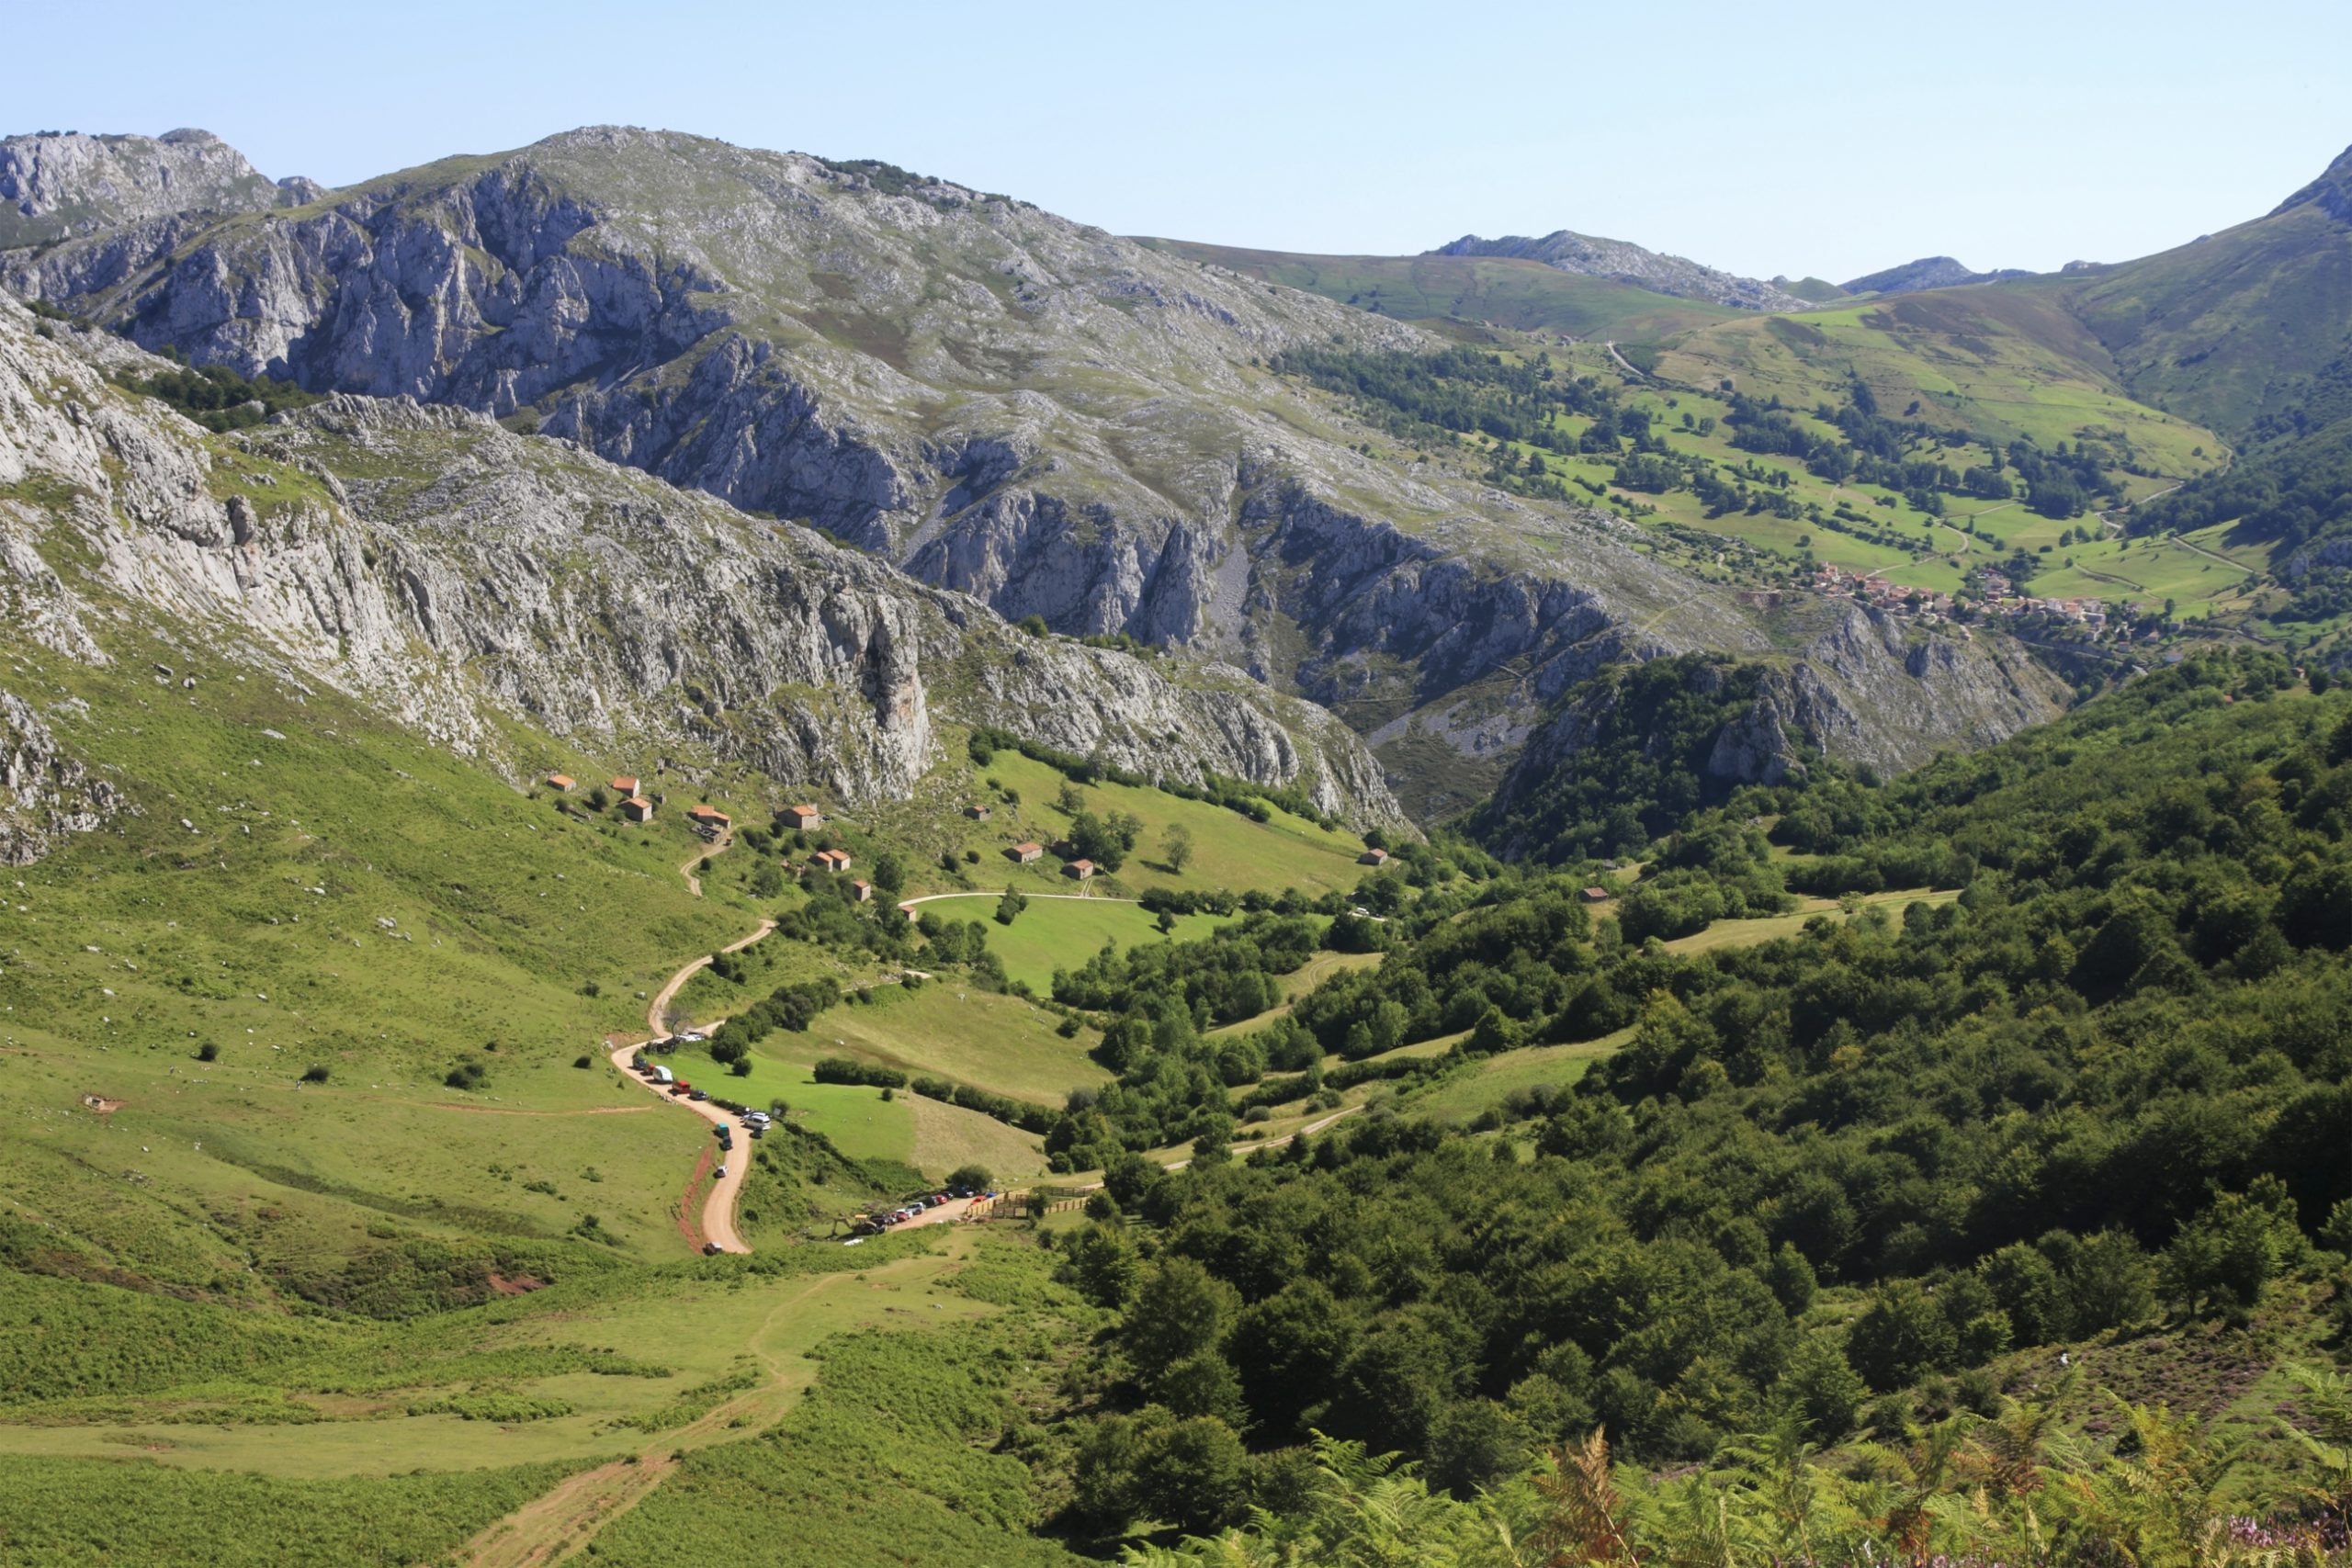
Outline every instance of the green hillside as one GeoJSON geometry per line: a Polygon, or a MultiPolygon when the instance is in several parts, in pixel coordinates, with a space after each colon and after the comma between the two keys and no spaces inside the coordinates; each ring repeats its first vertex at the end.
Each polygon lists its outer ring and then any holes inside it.
{"type": "MultiPolygon", "coordinates": [[[[1070,1279],[1122,1317],[1112,1341],[1123,1370],[1077,1448],[1077,1518],[1106,1535],[1173,1517],[1205,1539],[1153,1562],[1233,1562],[1283,1540],[1334,1562],[1385,1533],[1408,1560],[1513,1561],[1478,1543],[1578,1535],[1605,1506],[1619,1544],[1578,1562],[1677,1561],[1709,1540],[1776,1540],[1796,1493],[1819,1561],[1861,1560],[1896,1474],[1922,1507],[1918,1551],[1988,1562],[2032,1533],[2047,1562],[2089,1564],[2221,1530],[2328,1562],[2352,1410],[2336,1362],[2346,1325],[2352,1179],[2337,1147],[2352,1073],[2338,1027],[2352,942],[2342,805],[2352,786],[2352,711],[2267,655],[2189,660],[2007,745],[1887,784],[1823,776],[1686,815],[1658,846],[1674,898],[1708,886],[1766,911],[1773,886],[1854,895],[1849,919],[1759,918],[1765,941],[1635,945],[1634,898],[1595,917],[1566,877],[1518,880],[1464,908],[1441,897],[1412,911],[1383,965],[1326,981],[1287,1020],[1354,1066],[1382,1067],[1420,1040],[1441,1050],[1399,1061],[1402,1089],[1303,1151],[1196,1164],[1181,1177],[1114,1167],[1108,1190],[1143,1226],[1100,1221],[1061,1245],[1070,1279]],[[1241,1522],[1252,1483],[1172,1485],[1165,1465],[1223,1443],[1315,1465],[1306,1499],[1241,1522]],[[1390,1449],[1419,1468],[1391,1473],[1380,1509],[1359,1506],[1366,1454],[1390,1449]],[[1933,1471],[1889,1467],[1922,1451],[1943,1455],[1933,1471]],[[1872,893],[1925,882],[1946,897],[1872,893]]],[[[1125,1006],[1148,1008],[1189,969],[1129,972],[1125,1006]]]]}
{"type": "Polygon", "coordinates": [[[2056,300],[2032,287],[2003,284],[1826,307],[1800,317],[1752,318],[1701,330],[1675,340],[1658,360],[1661,375],[1705,388],[1729,379],[1744,394],[1806,407],[1829,400],[1858,378],[1871,387],[1883,408],[1911,409],[1931,424],[1998,439],[2029,438],[2046,448],[2086,438],[2114,448],[2119,466],[2136,465],[2143,480],[2175,480],[2219,462],[2224,446],[2211,430],[2134,401],[2104,344],[2056,300]]]}

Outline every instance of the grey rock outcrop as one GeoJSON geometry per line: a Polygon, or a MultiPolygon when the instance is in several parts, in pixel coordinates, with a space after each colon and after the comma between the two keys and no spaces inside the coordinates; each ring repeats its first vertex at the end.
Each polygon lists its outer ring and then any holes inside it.
{"type": "Polygon", "coordinates": [[[66,752],[40,714],[17,694],[0,688],[0,865],[27,865],[41,858],[68,836],[93,831],[131,807],[111,783],[92,775],[83,763],[66,752]]]}
{"type": "Polygon", "coordinates": [[[95,333],[40,343],[17,307],[0,304],[0,483],[55,499],[0,506],[0,592],[42,606],[52,649],[102,650],[116,606],[296,680],[343,689],[450,749],[522,778],[533,764],[511,741],[516,722],[592,749],[654,742],[672,754],[752,765],[787,788],[820,786],[854,804],[903,796],[944,756],[937,721],[990,724],[1174,782],[1200,783],[1207,773],[1300,788],[1323,807],[1366,823],[1399,819],[1375,763],[1337,718],[1228,671],[1204,671],[1018,633],[976,600],[916,583],[884,562],[596,458],[560,440],[517,435],[464,411],[345,396],[209,446],[175,413],[107,387],[72,348],[95,333]],[[61,528],[84,567],[59,571],[61,528]]]}
{"type": "Polygon", "coordinates": [[[1506,236],[1490,240],[1469,234],[1427,254],[1444,255],[1506,257],[1536,260],[1564,272],[1611,279],[1666,295],[1750,310],[1772,311],[1809,310],[1811,302],[1771,283],[1737,276],[1684,258],[1653,251],[1627,242],[1561,230],[1541,237],[1506,236]]]}
{"type": "MultiPolygon", "coordinates": [[[[1863,605],[1823,605],[1797,649],[1751,659],[1743,672],[1749,683],[1735,686],[1730,660],[1697,661],[1689,672],[1690,689],[1729,705],[1698,767],[1703,779],[1721,786],[1778,783],[1824,753],[1890,774],[1917,766],[1940,750],[1988,745],[2060,713],[2066,692],[2062,682],[2013,645],[1964,643],[1920,637],[1894,618],[1863,605]]],[[[1542,793],[1546,777],[1590,745],[1617,713],[1614,683],[1595,682],[1573,691],[1530,736],[1497,790],[1487,819],[1509,824],[1517,805],[1542,793]]],[[[1510,853],[1528,851],[1528,843],[1505,843],[1510,853]]]]}
{"type": "Polygon", "coordinates": [[[266,209],[276,202],[278,190],[230,145],[203,130],[180,130],[160,137],[44,133],[0,138],[0,249],[38,244],[184,211],[232,212],[266,209]]]}

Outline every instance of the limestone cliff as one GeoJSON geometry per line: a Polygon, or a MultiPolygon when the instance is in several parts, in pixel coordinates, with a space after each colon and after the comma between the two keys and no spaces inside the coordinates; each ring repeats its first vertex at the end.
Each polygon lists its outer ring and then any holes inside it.
{"type": "Polygon", "coordinates": [[[220,213],[264,209],[279,204],[282,192],[226,142],[201,130],[179,130],[160,137],[44,133],[0,138],[0,248],[32,245],[185,212],[220,213]]]}
{"type": "Polygon", "coordinates": [[[919,584],[876,558],[594,457],[566,441],[518,435],[460,410],[344,396],[234,437],[208,438],[161,405],[107,386],[88,356],[134,353],[97,334],[68,332],[44,343],[17,307],[0,303],[0,598],[17,609],[18,634],[57,654],[100,660],[119,608],[179,637],[351,693],[448,747],[519,775],[510,728],[518,722],[592,749],[653,742],[679,754],[739,761],[858,803],[902,795],[942,754],[936,722],[989,723],[1154,775],[1197,783],[1205,772],[1300,787],[1325,807],[1366,823],[1396,819],[1376,766],[1344,725],[1308,704],[1275,695],[1237,671],[1201,671],[1017,632],[977,600],[919,584]]]}

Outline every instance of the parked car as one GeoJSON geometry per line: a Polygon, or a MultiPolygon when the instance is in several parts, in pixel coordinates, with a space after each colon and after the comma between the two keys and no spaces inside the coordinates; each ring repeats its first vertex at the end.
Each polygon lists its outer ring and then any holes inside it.
{"type": "Polygon", "coordinates": [[[715,1176],[718,1179],[724,1179],[728,1173],[727,1165],[721,1164],[716,1168],[715,1176]]]}
{"type": "Polygon", "coordinates": [[[705,1255],[717,1255],[723,1250],[716,1241],[707,1241],[704,1245],[702,1249],[705,1255]]]}
{"type": "Polygon", "coordinates": [[[707,1101],[710,1096],[705,1091],[695,1089],[690,1092],[688,1098],[695,1101],[707,1101]]]}
{"type": "Polygon", "coordinates": [[[766,1129],[763,1126],[755,1125],[750,1129],[750,1134],[754,1140],[763,1137],[766,1129]]]}

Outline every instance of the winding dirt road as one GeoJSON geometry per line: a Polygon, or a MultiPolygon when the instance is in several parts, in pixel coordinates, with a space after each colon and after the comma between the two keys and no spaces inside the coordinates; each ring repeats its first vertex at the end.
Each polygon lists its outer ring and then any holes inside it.
{"type": "MultiPolygon", "coordinates": [[[[729,1156],[724,1174],[710,1181],[699,1224],[702,1235],[726,1251],[742,1253],[750,1251],[735,1230],[735,1208],[751,1160],[751,1141],[746,1134],[729,1156]]],[[[736,1117],[709,1101],[697,1101],[669,1094],[667,1090],[637,1076],[629,1064],[639,1047],[635,1043],[613,1046],[608,1059],[626,1079],[636,1082],[662,1100],[682,1107],[717,1126],[736,1126],[736,1117]]],[[[693,976],[709,964],[712,957],[705,953],[682,967],[655,995],[648,1009],[648,1026],[656,1037],[665,1033],[662,1020],[670,1003],[693,976]]],[[[775,928],[774,919],[763,919],[754,931],[722,951],[738,952],[769,934],[775,928]]],[[[725,1020],[711,1021],[712,1029],[725,1020]]]]}

